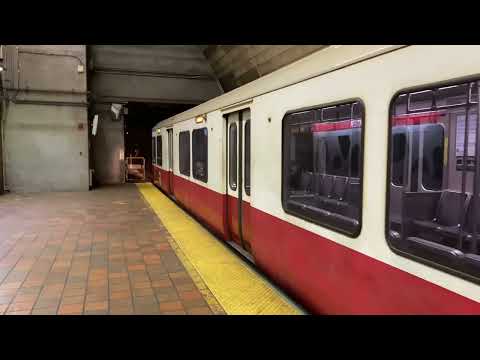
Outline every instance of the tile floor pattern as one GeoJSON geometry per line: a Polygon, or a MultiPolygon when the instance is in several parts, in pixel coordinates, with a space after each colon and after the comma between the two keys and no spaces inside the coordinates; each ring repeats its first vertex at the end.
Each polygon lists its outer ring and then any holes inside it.
{"type": "Polygon", "coordinates": [[[8,194],[0,197],[0,314],[209,314],[213,311],[206,302],[168,242],[169,234],[145,202],[133,183],[119,186],[106,187],[86,192],[25,194],[8,194]]]}

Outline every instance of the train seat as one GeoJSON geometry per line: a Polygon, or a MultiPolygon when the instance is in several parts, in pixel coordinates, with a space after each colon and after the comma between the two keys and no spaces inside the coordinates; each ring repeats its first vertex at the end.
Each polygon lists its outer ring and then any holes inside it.
{"type": "Polygon", "coordinates": [[[341,201],[343,201],[345,193],[347,186],[348,178],[346,177],[336,176],[334,180],[334,184],[332,190],[332,194],[331,192],[330,198],[335,199],[341,201]]]}
{"type": "Polygon", "coordinates": [[[335,176],[332,188],[330,193],[326,198],[325,196],[321,197],[321,201],[324,207],[331,211],[338,213],[342,213],[342,209],[346,208],[348,204],[345,200],[345,195],[347,190],[348,178],[345,177],[335,176]]]}
{"type": "Polygon", "coordinates": [[[402,210],[403,188],[392,184],[390,186],[390,201],[389,214],[390,228],[396,231],[400,231],[402,220],[402,210]]]}
{"type": "Polygon", "coordinates": [[[465,233],[464,239],[467,243],[471,243],[472,239],[473,239],[474,227],[476,227],[477,237],[476,235],[477,241],[480,240],[480,220],[479,222],[480,214],[480,201],[479,204],[479,209],[477,210],[477,214],[474,214],[474,203],[473,199],[470,199],[467,210],[464,229],[465,233]],[[475,216],[476,215],[476,219],[475,216]]]}
{"type": "Polygon", "coordinates": [[[339,201],[343,201],[347,185],[347,183],[348,179],[346,177],[336,176],[333,179],[333,184],[332,184],[330,192],[325,196],[326,195],[321,196],[322,202],[323,200],[326,204],[330,204],[334,205],[339,201]]]}
{"type": "Polygon", "coordinates": [[[330,213],[330,223],[337,226],[342,228],[345,229],[351,233],[355,233],[358,229],[360,225],[359,221],[355,218],[350,217],[335,213],[330,213]]]}
{"type": "Polygon", "coordinates": [[[317,206],[331,212],[344,216],[358,219],[358,206],[360,198],[360,182],[358,178],[350,178],[338,176],[315,174],[315,187],[317,196],[316,198],[317,206]]]}
{"type": "Polygon", "coordinates": [[[334,176],[330,175],[322,175],[320,181],[318,185],[318,195],[322,198],[328,198],[330,195],[332,191],[334,183],[334,176]]]}
{"type": "Polygon", "coordinates": [[[464,264],[464,268],[465,267],[467,271],[471,271],[478,272],[480,268],[480,255],[466,253],[463,260],[464,264]]]}
{"type": "Polygon", "coordinates": [[[305,213],[313,219],[318,219],[327,223],[335,227],[338,227],[346,230],[352,233],[355,233],[359,226],[359,220],[346,216],[314,206],[308,204],[302,201],[302,202],[294,200],[289,200],[288,204],[290,208],[305,213]]]}
{"type": "MultiPolygon", "coordinates": [[[[414,228],[417,234],[441,235],[448,237],[456,237],[458,236],[465,217],[466,206],[469,195],[454,191],[447,190],[442,192],[436,206],[435,217],[430,220],[413,220],[414,228]]],[[[422,204],[418,204],[420,207],[422,204]]]]}
{"type": "Polygon", "coordinates": [[[351,178],[348,183],[345,195],[346,210],[345,215],[355,218],[359,218],[360,207],[361,201],[361,186],[359,178],[351,178]]]}
{"type": "Polygon", "coordinates": [[[323,179],[325,175],[320,173],[314,173],[313,178],[314,186],[313,190],[315,194],[319,194],[323,179]]]}
{"type": "Polygon", "coordinates": [[[294,189],[290,190],[290,196],[293,197],[300,198],[306,195],[311,196],[309,197],[313,196],[314,182],[313,173],[311,172],[303,172],[298,176],[298,180],[297,184],[294,189]]]}
{"type": "Polygon", "coordinates": [[[313,188],[313,173],[311,172],[304,172],[301,174],[300,189],[301,191],[312,192],[313,188]]]}
{"type": "Polygon", "coordinates": [[[416,237],[408,237],[406,244],[410,250],[414,250],[416,254],[424,257],[437,259],[437,260],[441,259],[451,266],[460,264],[464,260],[465,254],[461,251],[455,248],[424,239],[416,237]]]}

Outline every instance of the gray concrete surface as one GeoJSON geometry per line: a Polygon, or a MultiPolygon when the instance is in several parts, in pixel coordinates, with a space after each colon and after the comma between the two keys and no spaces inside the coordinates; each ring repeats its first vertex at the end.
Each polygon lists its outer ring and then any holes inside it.
{"type": "Polygon", "coordinates": [[[4,124],[5,140],[4,148],[6,164],[6,184],[11,192],[73,191],[81,191],[88,190],[89,183],[88,157],[87,112],[86,108],[77,107],[23,104],[10,103],[7,110],[6,120],[4,124]]]}

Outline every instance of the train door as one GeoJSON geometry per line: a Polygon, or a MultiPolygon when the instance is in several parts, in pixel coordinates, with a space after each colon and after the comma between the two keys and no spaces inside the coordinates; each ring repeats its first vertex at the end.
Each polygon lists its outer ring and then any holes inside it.
{"type": "Polygon", "coordinates": [[[173,129],[167,129],[168,139],[168,184],[169,192],[172,196],[174,192],[173,183],[174,178],[173,161],[174,157],[173,152],[173,129]]]}
{"type": "Polygon", "coordinates": [[[250,200],[250,165],[251,161],[250,154],[250,110],[248,109],[233,113],[227,115],[227,121],[227,185],[227,223],[232,241],[243,249],[249,252],[251,251],[250,200]]]}

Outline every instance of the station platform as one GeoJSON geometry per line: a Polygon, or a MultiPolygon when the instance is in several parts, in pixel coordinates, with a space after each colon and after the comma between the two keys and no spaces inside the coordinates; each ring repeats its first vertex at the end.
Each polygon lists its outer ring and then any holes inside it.
{"type": "Polygon", "coordinates": [[[210,233],[153,185],[148,183],[104,187],[88,192],[21,194],[8,194],[0,197],[0,314],[12,315],[19,314],[99,315],[104,314],[182,314],[217,315],[240,314],[303,314],[302,310],[270,283],[250,265],[210,233]]]}

